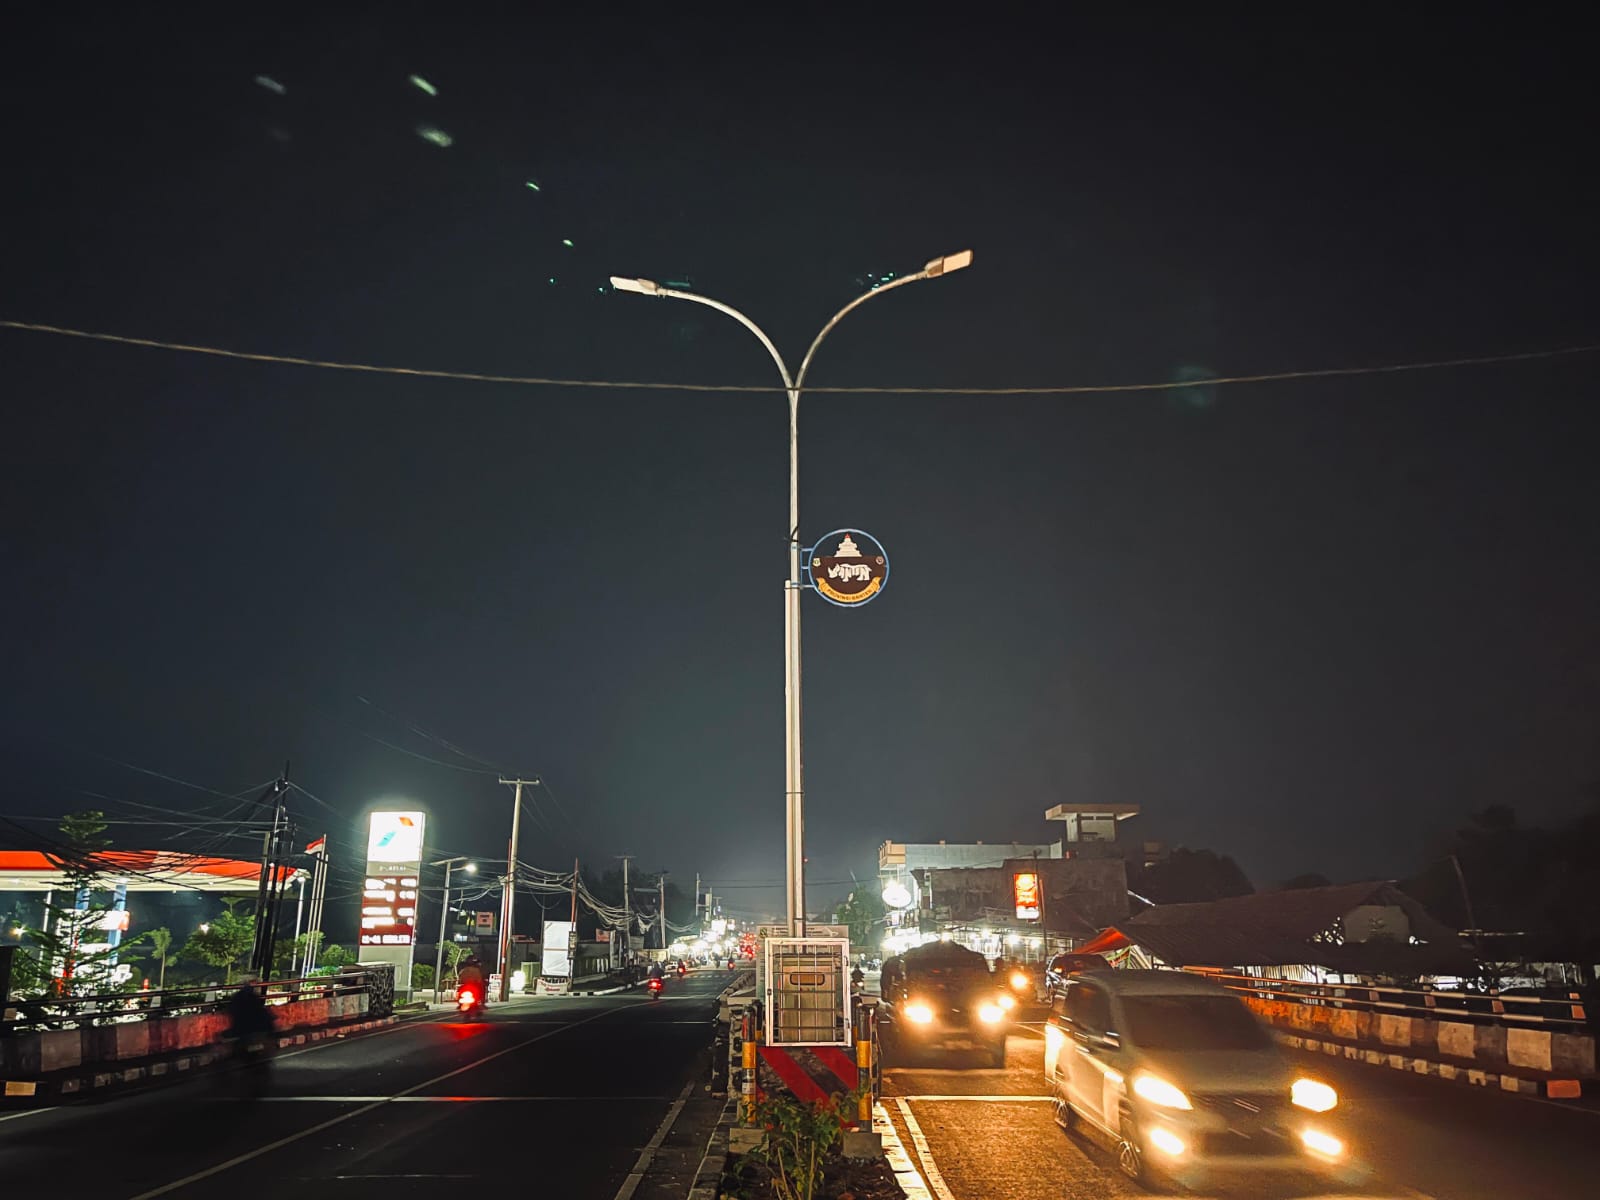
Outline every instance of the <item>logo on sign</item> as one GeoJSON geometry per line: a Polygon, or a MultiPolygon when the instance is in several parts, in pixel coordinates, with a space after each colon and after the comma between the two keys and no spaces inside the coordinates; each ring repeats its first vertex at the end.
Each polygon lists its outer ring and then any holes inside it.
{"type": "Polygon", "coordinates": [[[833,604],[849,607],[867,603],[881,593],[888,577],[889,563],[881,543],[860,530],[839,530],[826,536],[813,548],[807,567],[808,580],[818,593],[833,604]]]}
{"type": "Polygon", "coordinates": [[[1020,920],[1037,920],[1040,916],[1040,885],[1039,876],[1033,872],[1019,872],[1014,874],[1014,894],[1016,918],[1020,920]]]}

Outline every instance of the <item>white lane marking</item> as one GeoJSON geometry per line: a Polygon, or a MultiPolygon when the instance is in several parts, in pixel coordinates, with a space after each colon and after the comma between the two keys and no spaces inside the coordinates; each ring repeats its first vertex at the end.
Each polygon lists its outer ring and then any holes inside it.
{"type": "Polygon", "coordinates": [[[873,1106],[873,1128],[881,1137],[887,1163],[908,1200],[933,1200],[925,1182],[906,1152],[891,1118],[881,1102],[873,1106]]]}
{"type": "Polygon", "coordinates": [[[924,1173],[928,1184],[939,1200],[955,1200],[942,1177],[934,1160],[926,1139],[905,1098],[897,1098],[897,1102],[918,1155],[923,1165],[924,1173]]]}
{"type": "Polygon", "coordinates": [[[653,1136],[641,1152],[640,1156],[634,1167],[617,1192],[613,1200],[629,1200],[643,1179],[652,1159],[680,1115],[693,1088],[693,1083],[687,1083],[678,1098],[666,1115],[653,1136]]]}
{"type": "Polygon", "coordinates": [[[427,1088],[561,1032],[581,1026],[621,1010],[606,1009],[585,1018],[531,1037],[407,1089],[337,1116],[306,1129],[279,1139],[168,1184],[138,1194],[131,1200],[151,1200],[234,1167],[370,1112],[393,1100],[416,1094],[427,1088]]]}
{"type": "Polygon", "coordinates": [[[16,1120],[38,1115],[55,1110],[61,1106],[50,1106],[50,1107],[26,1110],[0,1116],[0,1122],[16,1120]]]}
{"type": "Polygon", "coordinates": [[[1052,1097],[1040,1095],[981,1094],[917,1094],[895,1097],[907,1101],[930,1102],[971,1101],[988,1102],[1041,1103],[1050,1101],[1052,1097]]]}

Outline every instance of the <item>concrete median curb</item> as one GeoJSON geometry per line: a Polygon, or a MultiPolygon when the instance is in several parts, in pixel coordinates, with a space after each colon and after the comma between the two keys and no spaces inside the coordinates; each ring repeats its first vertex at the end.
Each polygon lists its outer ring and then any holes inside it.
{"type": "Polygon", "coordinates": [[[738,1096],[730,1094],[721,1115],[708,1140],[706,1150],[685,1200],[717,1200],[721,1194],[721,1182],[726,1166],[730,1133],[736,1119],[738,1096]]]}
{"type": "Polygon", "coordinates": [[[1292,1048],[1404,1071],[1409,1073],[1524,1095],[1537,1096],[1556,1100],[1581,1098],[1583,1084],[1577,1079],[1544,1079],[1523,1077],[1353,1045],[1279,1032],[1279,1041],[1292,1048]]]}
{"type": "MultiPolygon", "coordinates": [[[[0,1081],[0,1093],[12,1100],[47,1101],[61,1099],[78,1099],[88,1095],[100,1095],[126,1087],[175,1081],[215,1064],[229,1055],[228,1047],[213,1045],[186,1054],[146,1063],[44,1079],[0,1081]]],[[[285,1049],[370,1031],[397,1024],[398,1016],[281,1035],[277,1039],[279,1049],[285,1049]]]]}

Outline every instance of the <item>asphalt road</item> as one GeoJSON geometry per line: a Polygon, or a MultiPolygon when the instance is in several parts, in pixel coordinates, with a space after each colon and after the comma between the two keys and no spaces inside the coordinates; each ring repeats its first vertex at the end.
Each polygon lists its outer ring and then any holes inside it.
{"type": "MultiPolygon", "coordinates": [[[[1435,1197],[1442,1200],[1519,1200],[1523,1197],[1574,1198],[1593,1194],[1600,1175],[1600,1110],[1510,1095],[1315,1055],[1293,1055],[1306,1071],[1334,1085],[1342,1095],[1337,1122],[1330,1126],[1352,1149],[1352,1168],[1340,1178],[1239,1179],[1203,1186],[1194,1195],[1238,1197],[1435,1197]]],[[[1064,1132],[1053,1122],[1043,1077],[1043,1042],[1036,1022],[1013,1030],[1004,1071],[967,1066],[892,1068],[886,1072],[884,1104],[905,1147],[929,1181],[937,1200],[1060,1200],[1148,1195],[1119,1174],[1109,1147],[1064,1132]]]]}
{"type": "Polygon", "coordinates": [[[673,981],[657,1002],[632,993],[608,997],[526,999],[492,1009],[482,1022],[462,1023],[449,1014],[414,1020],[374,1033],[278,1053],[267,1098],[257,1101],[234,1097],[222,1078],[208,1077],[117,1099],[0,1115],[0,1193],[114,1199],[339,1195],[343,1199],[521,1194],[600,1200],[686,1193],[687,1184],[659,1176],[693,1170],[719,1104],[703,1091],[716,996],[732,979],[720,970],[673,981]],[[654,1138],[661,1147],[638,1182],[628,1180],[654,1138]]]}

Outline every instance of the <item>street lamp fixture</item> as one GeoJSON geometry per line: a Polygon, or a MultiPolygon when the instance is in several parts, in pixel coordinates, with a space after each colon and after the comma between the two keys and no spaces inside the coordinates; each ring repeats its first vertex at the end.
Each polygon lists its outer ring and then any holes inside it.
{"type": "Polygon", "coordinates": [[[889,281],[858,296],[835,313],[815,336],[801,361],[798,372],[793,375],[770,337],[749,317],[730,306],[697,293],[671,288],[645,278],[610,276],[613,290],[647,296],[680,299],[710,307],[738,321],[762,343],[775,363],[789,402],[789,545],[790,573],[785,585],[786,677],[786,879],[788,928],[791,936],[805,936],[806,916],[804,873],[804,804],[801,699],[801,655],[799,594],[802,589],[798,470],[798,408],[803,385],[814,355],[825,338],[848,313],[872,298],[917,281],[939,277],[972,265],[973,251],[967,250],[929,260],[920,271],[889,281]]]}

